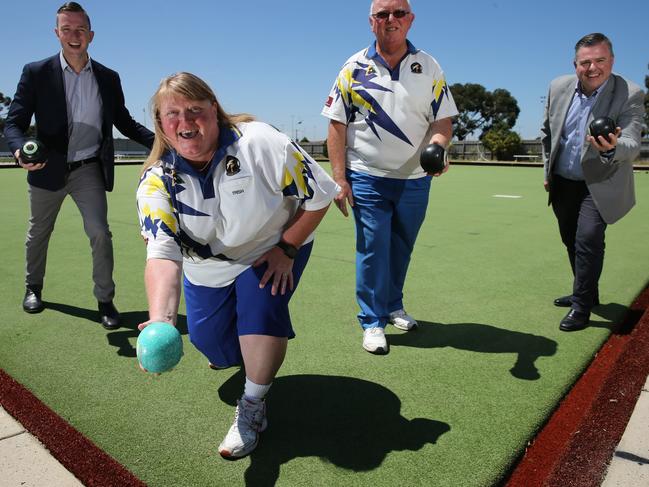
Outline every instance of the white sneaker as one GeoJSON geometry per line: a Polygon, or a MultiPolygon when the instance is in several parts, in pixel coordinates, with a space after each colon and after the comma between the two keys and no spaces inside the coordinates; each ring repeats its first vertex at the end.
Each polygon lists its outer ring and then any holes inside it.
{"type": "Polygon", "coordinates": [[[389,314],[389,323],[390,323],[397,328],[404,331],[408,331],[414,328],[418,325],[416,320],[406,313],[405,309],[400,309],[389,314]]]}
{"type": "Polygon", "coordinates": [[[221,457],[232,459],[244,457],[253,451],[257,446],[259,439],[259,433],[265,430],[267,426],[265,401],[253,402],[243,398],[237,401],[237,406],[234,421],[226,436],[219,446],[218,450],[221,457]]]}
{"type": "Polygon", "coordinates": [[[371,328],[364,329],[363,340],[363,348],[370,353],[379,354],[384,354],[388,353],[388,347],[383,328],[381,327],[375,327],[371,328]]]}

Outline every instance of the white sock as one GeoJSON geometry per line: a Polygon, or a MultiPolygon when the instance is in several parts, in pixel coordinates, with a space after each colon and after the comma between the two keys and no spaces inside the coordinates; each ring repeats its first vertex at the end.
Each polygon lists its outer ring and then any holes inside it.
{"type": "Polygon", "coordinates": [[[247,377],[246,378],[243,397],[254,402],[258,402],[262,400],[265,396],[269,390],[272,384],[262,385],[257,384],[253,382],[247,377]]]}

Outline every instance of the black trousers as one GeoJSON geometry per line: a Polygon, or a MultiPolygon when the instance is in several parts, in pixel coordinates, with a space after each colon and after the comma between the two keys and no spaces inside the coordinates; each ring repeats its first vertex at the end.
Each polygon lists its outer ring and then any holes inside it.
{"type": "Polygon", "coordinates": [[[573,290],[573,301],[572,308],[581,312],[589,312],[594,305],[599,299],[598,283],[603,267],[605,244],[605,232],[607,225],[602,218],[584,181],[574,181],[554,174],[552,182],[552,207],[558,222],[561,238],[567,250],[570,263],[574,275],[573,290]]]}

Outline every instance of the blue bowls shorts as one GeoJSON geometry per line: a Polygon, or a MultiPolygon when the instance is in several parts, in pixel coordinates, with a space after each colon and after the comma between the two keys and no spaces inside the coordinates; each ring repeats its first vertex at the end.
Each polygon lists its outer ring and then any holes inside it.
{"type": "Polygon", "coordinates": [[[313,241],[300,247],[292,269],[294,286],[293,291],[288,289],[284,295],[271,295],[272,282],[268,282],[264,288],[259,289],[259,283],[267,267],[266,263],[256,268],[250,267],[235,278],[234,282],[225,287],[215,288],[192,284],[184,277],[184,289],[190,340],[198,350],[206,356],[212,365],[224,367],[241,364],[242,358],[239,342],[239,336],[252,334],[291,338],[295,336],[292,326],[289,311],[289,302],[296,289],[311,252],[313,241]]]}

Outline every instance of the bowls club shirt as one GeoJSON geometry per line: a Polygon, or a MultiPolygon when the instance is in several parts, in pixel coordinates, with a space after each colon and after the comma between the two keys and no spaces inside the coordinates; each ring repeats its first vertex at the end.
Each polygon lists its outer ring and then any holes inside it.
{"type": "MultiPolygon", "coordinates": [[[[137,191],[137,203],[142,235],[147,242],[147,257],[182,261],[185,277],[193,284],[211,287],[222,287],[229,284],[258,258],[278,242],[287,224],[300,208],[309,211],[321,210],[330,203],[339,190],[338,186],[320,166],[302,149],[288,137],[267,124],[259,122],[247,122],[220,129],[218,149],[207,172],[203,175],[174,151],[167,151],[160,160],[143,173],[137,191]]],[[[313,240],[312,234],[305,242],[313,240]]]]}
{"type": "Polygon", "coordinates": [[[446,82],[443,71],[435,59],[425,52],[417,49],[408,41],[408,52],[394,69],[389,68],[376,50],[375,43],[350,57],[343,66],[335,81],[322,112],[325,117],[347,125],[346,167],[352,170],[376,176],[403,179],[421,178],[426,174],[419,164],[419,153],[429,142],[432,135],[430,128],[432,122],[457,115],[458,111],[446,82]]]}

